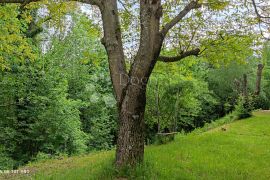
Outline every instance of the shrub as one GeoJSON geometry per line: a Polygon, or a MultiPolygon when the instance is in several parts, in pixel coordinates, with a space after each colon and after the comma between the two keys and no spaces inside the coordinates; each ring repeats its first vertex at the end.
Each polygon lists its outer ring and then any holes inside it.
{"type": "Polygon", "coordinates": [[[39,152],[34,159],[36,161],[43,161],[49,159],[53,158],[52,157],[52,155],[51,154],[47,154],[42,152],[39,152]]]}
{"type": "Polygon", "coordinates": [[[14,160],[8,156],[9,155],[5,152],[4,147],[3,149],[0,145],[0,170],[8,170],[13,169],[14,164],[14,160]]]}
{"type": "Polygon", "coordinates": [[[155,139],[155,143],[159,145],[161,144],[165,144],[174,140],[175,136],[175,134],[173,133],[171,134],[157,134],[155,139]]]}
{"type": "Polygon", "coordinates": [[[263,95],[259,95],[261,96],[256,96],[254,99],[254,108],[257,109],[261,109],[266,110],[270,109],[270,103],[269,99],[265,96],[263,95]]]}
{"type": "Polygon", "coordinates": [[[247,97],[241,96],[238,98],[237,105],[235,107],[235,114],[237,117],[237,119],[244,119],[252,116],[252,111],[254,108],[253,102],[253,98],[251,96],[247,97]]]}

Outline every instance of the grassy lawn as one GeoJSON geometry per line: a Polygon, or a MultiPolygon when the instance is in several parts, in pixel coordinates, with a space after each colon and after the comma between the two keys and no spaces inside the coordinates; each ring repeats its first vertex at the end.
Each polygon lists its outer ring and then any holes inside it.
{"type": "Polygon", "coordinates": [[[34,163],[22,168],[30,170],[30,174],[26,176],[9,176],[9,178],[14,179],[46,179],[60,180],[101,179],[162,179],[166,180],[175,179],[214,179],[233,179],[237,180],[242,179],[266,180],[270,179],[270,112],[258,112],[254,113],[254,117],[244,120],[236,121],[232,123],[221,126],[202,133],[192,133],[188,135],[178,135],[175,141],[166,145],[150,146],[146,147],[145,160],[145,164],[131,172],[129,171],[118,173],[118,177],[114,176],[117,174],[113,168],[112,164],[114,156],[114,151],[108,151],[93,153],[89,155],[80,156],[55,160],[47,160],[43,162],[34,163]]]}

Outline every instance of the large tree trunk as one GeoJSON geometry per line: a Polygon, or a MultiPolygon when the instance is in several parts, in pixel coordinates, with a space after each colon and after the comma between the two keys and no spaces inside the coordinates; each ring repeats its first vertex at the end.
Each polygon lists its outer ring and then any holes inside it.
{"type": "Polygon", "coordinates": [[[153,2],[141,0],[140,3],[140,15],[141,29],[140,46],[129,73],[126,71],[120,27],[118,14],[117,1],[115,0],[106,0],[101,3],[100,7],[102,15],[104,34],[103,43],[105,46],[109,59],[110,71],[114,90],[118,104],[119,120],[118,129],[119,127],[116,154],[116,166],[120,168],[129,165],[134,165],[137,163],[142,162],[144,153],[144,115],[146,100],[146,84],[156,62],[162,44],[160,40],[159,29],[159,23],[160,15],[156,12],[161,10],[161,0],[153,1],[153,2]]]}
{"type": "Polygon", "coordinates": [[[144,116],[146,101],[146,94],[145,89],[142,85],[136,84],[129,85],[119,111],[119,129],[117,145],[116,160],[116,167],[123,167],[128,165],[130,166],[134,165],[143,161],[144,149],[144,116]]]}
{"type": "Polygon", "coordinates": [[[150,1],[140,0],[140,19],[141,29],[140,46],[136,56],[129,72],[126,86],[122,91],[119,106],[119,129],[116,154],[116,167],[132,166],[143,161],[144,151],[144,116],[146,101],[146,88],[148,80],[158,58],[162,44],[161,41],[161,36],[159,32],[161,12],[161,0],[156,0],[150,1]]]}

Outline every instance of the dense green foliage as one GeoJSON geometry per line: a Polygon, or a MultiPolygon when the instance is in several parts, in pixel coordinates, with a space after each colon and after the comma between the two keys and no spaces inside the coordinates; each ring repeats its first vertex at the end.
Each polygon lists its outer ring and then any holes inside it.
{"type": "Polygon", "coordinates": [[[73,19],[79,25],[73,28],[73,31],[63,41],[56,38],[52,41],[53,48],[43,56],[40,52],[39,58],[32,61],[18,62],[14,61],[12,67],[9,63],[10,70],[1,72],[0,76],[1,82],[0,97],[0,108],[1,120],[0,118],[1,156],[1,169],[5,169],[18,166],[36,158],[40,154],[45,154],[52,156],[63,154],[75,154],[97,149],[107,149],[112,147],[114,143],[115,133],[116,127],[115,122],[115,101],[112,94],[112,90],[108,72],[107,60],[103,49],[97,39],[98,32],[94,26],[85,17],[73,19]],[[81,48],[73,48],[76,47],[82,47],[86,44],[92,45],[81,48]]]}
{"type": "Polygon", "coordinates": [[[263,50],[262,61],[263,65],[264,63],[263,80],[262,91],[259,97],[256,98],[258,99],[255,99],[255,104],[256,108],[270,109],[270,100],[269,102],[270,96],[270,90],[269,92],[270,86],[270,44],[268,43],[266,43],[264,48],[263,50]]]}
{"type": "Polygon", "coordinates": [[[200,63],[196,63],[197,59],[193,58],[183,62],[184,63],[179,63],[170,65],[164,64],[158,64],[154,73],[153,74],[148,87],[148,101],[146,115],[147,124],[152,128],[159,126],[160,132],[167,131],[171,132],[176,131],[189,131],[197,127],[202,126],[205,122],[210,121],[218,116],[214,111],[218,103],[213,93],[209,88],[208,83],[206,80],[207,74],[207,70],[205,65],[200,63]]]}
{"type": "Polygon", "coordinates": [[[27,11],[21,12],[18,5],[8,5],[2,6],[1,4],[0,9],[0,39],[1,43],[0,50],[0,70],[11,69],[14,64],[22,63],[36,59],[36,55],[32,45],[31,47],[31,39],[28,39],[25,35],[28,26],[26,25],[31,21],[31,17],[27,11]]]}

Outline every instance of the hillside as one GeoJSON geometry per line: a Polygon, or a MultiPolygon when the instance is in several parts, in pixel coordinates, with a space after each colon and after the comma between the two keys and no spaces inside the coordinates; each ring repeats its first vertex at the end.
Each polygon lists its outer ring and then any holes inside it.
{"type": "Polygon", "coordinates": [[[203,133],[192,133],[188,135],[178,135],[173,143],[156,146],[150,146],[146,148],[145,165],[132,172],[125,172],[117,177],[115,177],[115,172],[112,167],[114,152],[110,151],[98,152],[87,155],[55,160],[47,160],[42,162],[34,163],[22,168],[30,171],[30,175],[24,176],[20,175],[8,176],[11,179],[26,179],[26,177],[34,179],[55,179],[59,180],[78,179],[138,179],[261,179],[270,179],[270,112],[267,111],[255,112],[253,117],[245,120],[236,121],[203,133]]]}

